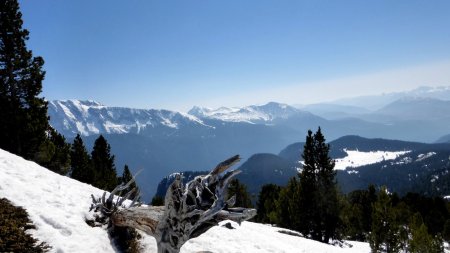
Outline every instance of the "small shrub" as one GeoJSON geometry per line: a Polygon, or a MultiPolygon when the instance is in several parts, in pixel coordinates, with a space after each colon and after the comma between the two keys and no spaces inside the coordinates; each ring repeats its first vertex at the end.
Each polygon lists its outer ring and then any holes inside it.
{"type": "Polygon", "coordinates": [[[109,233],[110,237],[114,240],[115,245],[120,252],[133,253],[139,253],[140,251],[140,247],[139,240],[141,237],[139,233],[134,228],[114,226],[110,228],[109,233]]]}
{"type": "Polygon", "coordinates": [[[28,216],[26,210],[20,207],[13,206],[10,201],[4,198],[0,198],[0,252],[22,252],[39,253],[48,251],[51,247],[44,242],[38,243],[38,241],[24,231],[35,228],[28,216]]]}

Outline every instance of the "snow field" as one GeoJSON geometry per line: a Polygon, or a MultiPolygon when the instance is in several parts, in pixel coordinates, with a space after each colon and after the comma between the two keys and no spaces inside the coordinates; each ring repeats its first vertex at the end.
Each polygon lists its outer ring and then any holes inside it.
{"type": "Polygon", "coordinates": [[[376,151],[364,152],[356,150],[351,150],[343,149],[347,153],[347,157],[335,159],[335,170],[345,170],[346,168],[357,167],[376,163],[380,162],[384,160],[393,160],[400,156],[410,152],[411,151],[397,151],[393,152],[387,151],[376,151]]]}

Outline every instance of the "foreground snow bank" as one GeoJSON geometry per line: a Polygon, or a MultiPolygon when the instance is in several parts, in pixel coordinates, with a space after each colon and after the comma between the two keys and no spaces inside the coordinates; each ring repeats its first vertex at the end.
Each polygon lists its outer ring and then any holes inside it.
{"type": "Polygon", "coordinates": [[[370,248],[367,243],[355,242],[348,242],[349,245],[342,248],[337,246],[330,245],[307,239],[298,236],[288,235],[284,233],[279,233],[280,230],[288,231],[288,230],[272,226],[249,222],[243,222],[241,226],[236,223],[232,222],[234,229],[230,229],[220,226],[213,227],[206,233],[197,238],[189,240],[182,248],[181,253],[205,251],[210,251],[216,253],[243,252],[281,252],[304,253],[359,253],[370,252],[370,248]]]}
{"type": "Polygon", "coordinates": [[[28,161],[0,149],[0,197],[5,197],[13,203],[26,209],[37,229],[32,232],[34,237],[51,245],[53,252],[114,252],[107,234],[103,228],[92,228],[85,223],[85,219],[88,215],[91,200],[90,193],[99,196],[104,192],[98,189],[52,172],[32,162],[28,161]]]}
{"type": "MultiPolygon", "coordinates": [[[[114,246],[112,245],[105,228],[92,228],[85,223],[85,218],[92,215],[88,212],[91,201],[90,193],[100,197],[103,191],[88,185],[54,173],[34,163],[30,162],[0,149],[0,198],[6,197],[16,205],[24,207],[29,214],[30,218],[35,224],[37,229],[32,232],[33,236],[39,240],[45,241],[52,246],[51,252],[115,252],[114,246]]],[[[240,226],[233,222],[234,229],[228,229],[220,226],[214,227],[199,237],[189,241],[183,247],[181,252],[186,253],[204,251],[209,251],[217,253],[224,252],[285,252],[300,253],[327,252],[331,253],[346,252],[371,252],[368,243],[350,242],[353,247],[342,248],[317,242],[300,237],[283,234],[278,231],[283,229],[249,222],[245,222],[240,226]]],[[[156,252],[156,241],[151,237],[144,235],[141,241],[143,252],[156,252]]]]}

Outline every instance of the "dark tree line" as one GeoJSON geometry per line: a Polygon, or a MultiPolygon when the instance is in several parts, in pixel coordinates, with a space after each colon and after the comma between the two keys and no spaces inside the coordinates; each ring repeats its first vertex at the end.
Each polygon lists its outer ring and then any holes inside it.
{"type": "Polygon", "coordinates": [[[287,185],[283,187],[271,184],[263,186],[258,197],[256,222],[269,223],[300,232],[306,237],[323,242],[329,243],[331,239],[338,240],[347,239],[368,242],[373,252],[398,252],[402,250],[408,252],[443,252],[443,240],[448,242],[450,238],[450,203],[439,197],[429,197],[413,193],[409,193],[402,197],[390,192],[384,187],[369,186],[367,190],[358,190],[345,195],[339,193],[336,184],[334,168],[334,163],[328,156],[329,148],[319,128],[315,135],[309,130],[306,140],[302,156],[304,160],[302,169],[298,176],[290,179],[287,185]]]}

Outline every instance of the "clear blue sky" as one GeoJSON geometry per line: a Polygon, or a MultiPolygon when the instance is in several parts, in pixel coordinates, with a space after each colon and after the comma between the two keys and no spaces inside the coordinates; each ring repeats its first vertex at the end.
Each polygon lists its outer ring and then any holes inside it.
{"type": "Polygon", "coordinates": [[[409,89],[422,85],[450,85],[450,1],[416,1],[412,0],[396,1],[348,1],[228,0],[162,0],[158,1],[138,0],[20,0],[25,27],[30,31],[29,49],[44,58],[46,74],[43,96],[49,99],[91,99],[113,106],[186,110],[195,105],[216,107],[221,105],[236,106],[273,101],[300,104],[331,100],[336,98],[409,89]]]}

